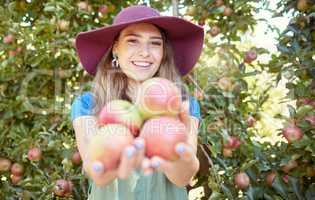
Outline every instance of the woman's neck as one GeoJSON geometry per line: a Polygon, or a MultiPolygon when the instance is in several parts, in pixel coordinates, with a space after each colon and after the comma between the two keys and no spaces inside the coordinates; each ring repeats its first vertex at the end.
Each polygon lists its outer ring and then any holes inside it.
{"type": "Polygon", "coordinates": [[[128,84],[127,95],[131,98],[132,102],[136,102],[136,98],[139,91],[139,87],[141,83],[142,82],[137,81],[133,79],[128,79],[128,84]]]}

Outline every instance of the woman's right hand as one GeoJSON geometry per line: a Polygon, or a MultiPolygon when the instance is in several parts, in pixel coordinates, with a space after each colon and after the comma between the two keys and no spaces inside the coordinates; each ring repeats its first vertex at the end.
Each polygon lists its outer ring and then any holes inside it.
{"type": "Polygon", "coordinates": [[[117,169],[108,171],[104,170],[104,166],[101,166],[101,163],[97,163],[95,166],[95,162],[91,162],[87,163],[89,170],[87,170],[91,173],[88,173],[94,182],[99,186],[107,184],[107,183],[116,178],[124,179],[128,178],[135,169],[140,168],[144,158],[145,146],[144,140],[139,137],[135,139],[133,144],[126,147],[122,152],[121,156],[120,163],[117,169]]]}

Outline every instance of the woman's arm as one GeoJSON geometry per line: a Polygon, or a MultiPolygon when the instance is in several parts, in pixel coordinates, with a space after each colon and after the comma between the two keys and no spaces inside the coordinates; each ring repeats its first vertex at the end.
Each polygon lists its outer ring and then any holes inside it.
{"type": "Polygon", "coordinates": [[[97,127],[96,118],[92,116],[82,116],[73,120],[73,127],[75,132],[75,136],[78,149],[81,156],[82,157],[83,167],[84,170],[87,174],[95,183],[95,184],[99,186],[106,185],[117,177],[117,175],[116,171],[112,171],[101,174],[92,173],[94,172],[90,169],[91,164],[89,159],[87,155],[87,147],[89,143],[91,137],[92,135],[97,133],[97,127]]]}

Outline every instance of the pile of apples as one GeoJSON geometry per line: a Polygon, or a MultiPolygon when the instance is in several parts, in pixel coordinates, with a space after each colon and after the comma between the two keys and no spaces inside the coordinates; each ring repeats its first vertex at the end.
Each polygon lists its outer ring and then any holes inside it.
{"type": "Polygon", "coordinates": [[[134,104],[128,101],[119,99],[108,102],[103,108],[99,114],[98,119],[99,131],[92,138],[88,148],[88,153],[93,163],[101,164],[104,170],[113,170],[118,168],[122,151],[127,146],[133,144],[133,140],[137,137],[143,138],[145,142],[145,154],[147,157],[158,156],[168,160],[176,160],[178,156],[175,150],[175,145],[179,142],[185,142],[187,139],[187,131],[184,123],[188,116],[189,105],[182,102],[181,93],[174,83],[164,78],[152,78],[145,81],[141,84],[134,104]]]}

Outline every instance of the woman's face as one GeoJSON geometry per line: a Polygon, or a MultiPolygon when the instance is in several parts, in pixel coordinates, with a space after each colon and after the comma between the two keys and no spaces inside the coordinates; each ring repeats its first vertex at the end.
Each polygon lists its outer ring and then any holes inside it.
{"type": "Polygon", "coordinates": [[[141,82],[152,77],[158,70],[160,66],[162,60],[163,54],[163,41],[162,36],[158,28],[151,24],[144,23],[140,23],[131,25],[122,30],[118,39],[115,43],[113,47],[113,53],[117,55],[120,68],[128,77],[137,81],[141,82]]]}

